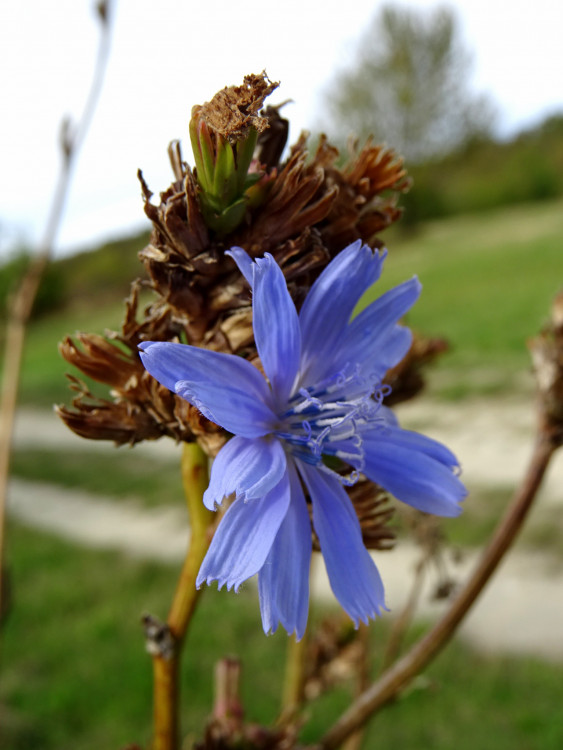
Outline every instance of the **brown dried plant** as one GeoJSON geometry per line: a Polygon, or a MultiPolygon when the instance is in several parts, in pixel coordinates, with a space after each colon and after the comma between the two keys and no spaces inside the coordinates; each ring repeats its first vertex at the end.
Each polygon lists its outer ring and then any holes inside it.
{"type": "MultiPolygon", "coordinates": [[[[224,442],[220,430],[202,417],[197,410],[155,382],[144,370],[137,353],[137,345],[144,340],[177,340],[223,352],[236,353],[256,362],[250,295],[246,283],[224,251],[237,244],[255,257],[270,251],[283,270],[298,307],[312,283],[334,255],[357,238],[378,247],[383,243],[378,235],[401,216],[398,198],[410,185],[401,160],[383,147],[369,142],[361,149],[353,145],[344,166],[338,167],[339,152],[322,136],[314,153],[309,155],[306,135],[302,134],[284,162],[279,162],[287,137],[287,123],[274,106],[259,110],[264,98],[274,87],[264,75],[247,77],[243,86],[226,88],[202,107],[194,109],[215,136],[235,140],[251,126],[258,132],[253,168],[263,175],[248,200],[243,222],[225,236],[210,229],[203,218],[197,174],[183,161],[178,141],[168,148],[175,180],[162,194],[158,206],[151,202],[152,194],[139,171],[146,214],[154,225],[149,243],[140,253],[155,300],[144,309],[139,310],[140,281],[134,281],[126,306],[121,331],[101,335],[85,333],[65,338],[60,347],[63,357],[80,371],[111,389],[111,398],[96,396],[74,376],[70,381],[76,394],[71,407],[61,406],[57,412],[70,428],[83,437],[132,444],[166,435],[181,441],[199,440],[212,456],[224,442]]],[[[407,358],[392,374],[395,402],[412,395],[421,388],[420,365],[444,347],[440,343],[416,340],[407,358]]]]}

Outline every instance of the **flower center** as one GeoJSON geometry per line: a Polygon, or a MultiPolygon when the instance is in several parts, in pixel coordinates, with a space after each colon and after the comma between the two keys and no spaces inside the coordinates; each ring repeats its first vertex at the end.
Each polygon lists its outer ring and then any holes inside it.
{"type": "Polygon", "coordinates": [[[342,372],[317,385],[299,389],[290,399],[286,410],[280,416],[280,422],[275,434],[285,442],[291,454],[305,462],[317,466],[324,465],[323,457],[332,456],[354,467],[355,471],[349,478],[338,475],[343,484],[353,484],[357,479],[358,472],[363,468],[364,457],[361,433],[366,425],[381,418],[377,416],[384,397],[390,393],[390,387],[367,379],[356,370],[351,373],[342,372]]]}

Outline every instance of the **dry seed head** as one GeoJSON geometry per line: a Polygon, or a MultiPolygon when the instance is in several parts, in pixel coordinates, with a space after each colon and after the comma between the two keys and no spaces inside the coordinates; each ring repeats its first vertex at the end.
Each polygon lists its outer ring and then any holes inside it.
{"type": "Polygon", "coordinates": [[[539,335],[528,342],[528,347],[531,354],[536,379],[540,408],[540,416],[543,428],[551,440],[558,445],[563,444],[563,290],[556,295],[552,306],[551,318],[539,335]]]}
{"type": "MultiPolygon", "coordinates": [[[[98,398],[73,378],[73,388],[77,393],[71,407],[59,407],[59,414],[70,428],[84,437],[132,443],[165,435],[184,441],[197,440],[214,456],[226,438],[222,430],[202,417],[193,407],[158,384],[145,372],[137,353],[137,344],[147,340],[180,341],[257,360],[253,337],[251,301],[248,286],[225,251],[235,244],[244,247],[254,258],[270,251],[286,275],[288,287],[298,307],[318,274],[343,247],[359,238],[375,246],[382,246],[378,234],[399,218],[398,197],[410,184],[400,159],[382,147],[369,142],[361,149],[353,146],[344,168],[337,167],[338,151],[322,137],[312,158],[308,159],[307,138],[301,135],[284,162],[278,163],[287,137],[287,123],[276,108],[261,109],[265,98],[276,86],[263,75],[246,77],[242,86],[226,88],[196,112],[216,135],[235,141],[253,128],[259,131],[254,159],[265,156],[259,167],[264,174],[262,204],[247,203],[243,222],[226,236],[221,236],[208,226],[202,212],[199,187],[193,172],[183,160],[179,143],[171,143],[169,154],[175,179],[154,204],[152,193],[139,172],[146,214],[154,225],[149,244],[140,253],[154,301],[140,310],[139,298],[140,282],[133,283],[121,331],[102,337],[89,333],[65,339],[60,349],[66,360],[94,379],[110,387],[112,398],[98,398]]],[[[419,389],[418,364],[437,351],[418,342],[393,377],[395,401],[419,389]]]]}

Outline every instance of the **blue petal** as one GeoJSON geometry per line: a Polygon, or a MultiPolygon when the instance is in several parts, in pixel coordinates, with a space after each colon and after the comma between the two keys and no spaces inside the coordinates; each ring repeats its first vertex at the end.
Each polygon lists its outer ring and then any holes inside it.
{"type": "Polygon", "coordinates": [[[424,512],[450,517],[458,515],[461,511],[459,504],[465,497],[468,491],[453,471],[459,467],[455,456],[443,445],[422,435],[397,428],[390,427],[382,430],[371,430],[363,435],[365,462],[363,470],[366,476],[390,492],[398,499],[424,512]]]}
{"type": "Polygon", "coordinates": [[[266,254],[264,258],[256,260],[254,275],[253,308],[253,326],[257,350],[265,372],[270,381],[277,406],[281,407],[286,403],[294,384],[300,363],[301,345],[300,327],[296,309],[287,289],[285,278],[281,270],[271,255],[266,254]]]}
{"type": "Polygon", "coordinates": [[[254,281],[254,271],[255,265],[252,259],[244,249],[240,247],[235,246],[225,253],[225,254],[232,257],[235,261],[240,271],[248,283],[251,289],[253,289],[254,281]]]}
{"type": "Polygon", "coordinates": [[[259,573],[258,580],[261,613],[264,631],[268,634],[276,631],[279,621],[289,634],[295,632],[298,640],[302,638],[305,632],[308,614],[309,596],[309,577],[312,546],[312,537],[310,518],[301,484],[293,465],[289,464],[291,488],[291,501],[286,515],[281,525],[269,555],[259,573]]]}
{"type": "Polygon", "coordinates": [[[237,499],[249,500],[261,497],[270,491],[281,479],[286,470],[286,455],[279,440],[269,437],[251,439],[235,436],[220,450],[212,465],[209,487],[204,493],[203,502],[211,511],[221,504],[224,498],[234,493],[237,499]]]}
{"type": "Polygon", "coordinates": [[[422,287],[417,277],[413,278],[391,289],[375,300],[354,318],[348,329],[350,336],[360,348],[369,341],[377,340],[380,335],[384,334],[386,329],[396,323],[404,316],[417,300],[420,295],[422,287]]]}
{"type": "Polygon", "coordinates": [[[270,390],[264,378],[256,368],[241,357],[177,343],[163,342],[143,342],[139,347],[141,351],[140,357],[147,371],[161,383],[196,406],[206,417],[231,432],[247,437],[255,437],[269,433],[276,419],[270,390]]]}
{"type": "Polygon", "coordinates": [[[453,452],[440,442],[420,433],[400,428],[397,423],[392,431],[392,439],[395,444],[423,453],[433,459],[452,469],[459,470],[459,463],[453,452]]]}
{"type": "Polygon", "coordinates": [[[385,426],[398,427],[399,423],[397,418],[394,412],[389,408],[382,404],[379,408],[377,415],[378,421],[383,422],[385,426]]]}
{"type": "Polygon", "coordinates": [[[373,251],[366,245],[362,246],[361,241],[357,241],[346,248],[333,259],[316,280],[307,296],[299,314],[302,336],[302,370],[300,382],[302,386],[311,385],[322,380],[333,373],[332,360],[341,343],[342,336],[350,320],[353,311],[362,293],[379,278],[385,255],[373,251]]]}
{"type": "Polygon", "coordinates": [[[233,502],[220,522],[200,569],[196,582],[198,588],[203,584],[217,580],[219,589],[226,585],[228,590],[233,588],[237,591],[242,583],[257,573],[262,567],[269,553],[280,526],[287,512],[290,500],[290,485],[287,471],[280,482],[262,498],[246,502],[240,499],[233,502]]]}
{"type": "Polygon", "coordinates": [[[300,462],[298,466],[308,488],[313,503],[313,525],[318,536],[332,590],[344,609],[358,627],[360,621],[367,623],[368,619],[380,614],[385,607],[383,585],[378,571],[370,555],[364,545],[359,522],[350,499],[336,477],[300,462]]]}
{"type": "Polygon", "coordinates": [[[373,348],[370,353],[371,357],[365,359],[362,365],[362,371],[373,380],[381,381],[389,369],[398,364],[407,355],[412,343],[412,333],[410,329],[397,325],[389,332],[387,337],[379,342],[379,350],[373,348]]]}
{"type": "Polygon", "coordinates": [[[410,309],[417,299],[422,288],[418,279],[414,278],[388,291],[372,303],[357,316],[353,320],[347,328],[341,344],[333,359],[333,366],[336,372],[348,363],[361,366],[367,374],[373,374],[377,371],[383,374],[403,357],[410,345],[411,335],[407,330],[396,326],[397,321],[410,309]]]}

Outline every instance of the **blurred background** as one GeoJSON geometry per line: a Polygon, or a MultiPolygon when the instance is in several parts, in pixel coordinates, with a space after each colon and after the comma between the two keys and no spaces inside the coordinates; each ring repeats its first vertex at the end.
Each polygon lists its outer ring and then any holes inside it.
{"type": "MultiPolygon", "coordinates": [[[[559,33],[563,12],[557,0],[538,0],[531,11],[528,3],[512,2],[509,11],[503,0],[460,0],[448,6],[455,27],[450,48],[441,48],[442,61],[451,60],[448,80],[420,74],[429,67],[411,71],[423,88],[415,90],[417,101],[408,102],[409,92],[397,90],[409,61],[392,57],[392,45],[401,46],[410,33],[405,29],[393,30],[382,14],[383,2],[356,0],[344,11],[338,2],[287,2],[282,10],[254,0],[241,0],[234,14],[230,2],[190,3],[183,0],[163,0],[158,9],[148,0],[114,2],[111,58],[102,97],[79,163],[56,252],[75,252],[101,239],[144,226],[135,171],[141,167],[154,190],[164,189],[170,181],[165,149],[172,138],[186,139],[190,106],[207,100],[223,86],[239,83],[245,74],[266,69],[271,79],[282,83],[273,100],[293,99],[283,112],[291,121],[290,140],[295,140],[302,129],[327,130],[331,136],[373,132],[418,161],[434,153],[438,144],[444,152],[462,144],[478,125],[492,139],[507,143],[524,131],[536,130],[538,137],[545,119],[562,112],[563,92],[557,78],[563,64],[559,33]],[[404,122],[408,112],[423,119],[416,125],[396,127],[398,98],[404,122]],[[430,90],[449,101],[436,110],[430,90]],[[440,120],[431,137],[428,128],[437,113],[440,120]],[[449,114],[448,137],[442,127],[449,114]],[[359,87],[366,95],[354,97],[359,87]]],[[[1,145],[0,248],[4,255],[13,246],[34,244],[44,223],[58,159],[57,142],[62,116],[79,117],[93,69],[99,33],[89,1],[60,0],[54,4],[30,0],[5,5],[0,12],[0,70],[3,105],[1,145]]],[[[415,0],[391,7],[412,9],[424,27],[414,34],[426,38],[438,4],[432,0],[415,0]]],[[[434,33],[434,50],[448,42],[448,32],[434,33]]]]}
{"type": "MultiPolygon", "coordinates": [[[[117,748],[132,740],[146,742],[150,729],[150,664],[144,653],[138,617],[145,609],[164,616],[187,537],[176,446],[164,441],[130,450],[84,441],[66,431],[51,413],[52,404],[71,401],[56,343],[67,333],[118,328],[130,282],[144,271],[136,256],[149,237],[136,173],[139,168],[156,196],[173,180],[166,150],[171,139],[181,138],[186,160],[192,163],[187,134],[191,106],[209,100],[217,90],[263,70],[281,84],[268,103],[290,100],[281,111],[290,121],[290,144],[306,129],[314,143],[322,131],[345,153],[350,135],[363,141],[370,133],[403,155],[413,182],[400,223],[382,235],[390,249],[382,290],[418,273],[425,290],[407,323],[426,334],[447,337],[451,348],[429,373],[426,396],[398,410],[403,424],[445,441],[459,456],[471,494],[463,517],[443,525],[453,553],[446,558],[452,578],[460,581],[496,522],[526,462],[533,433],[533,381],[525,342],[541,328],[563,280],[563,89],[561,85],[563,8],[557,0],[506,3],[502,0],[460,0],[441,5],[430,0],[285,3],[119,0],[111,4],[111,49],[106,78],[90,130],[79,155],[52,262],[41,285],[28,335],[13,458],[8,552],[13,595],[3,634],[3,675],[0,684],[0,745],[7,748],[117,748]]],[[[438,749],[559,750],[563,743],[563,711],[559,697],[563,671],[563,579],[562,462],[558,456],[526,532],[455,643],[420,680],[412,694],[377,718],[377,741],[438,749]]],[[[0,7],[0,75],[3,109],[0,131],[0,343],[4,340],[6,304],[43,232],[58,169],[60,121],[80,117],[94,68],[100,30],[90,0],[28,1],[0,7]]],[[[247,654],[249,718],[266,721],[275,716],[277,693],[270,676],[283,660],[285,635],[263,638],[252,586],[238,597],[209,592],[191,635],[199,650],[182,674],[187,690],[198,693],[185,716],[185,731],[195,732],[211,706],[211,672],[214,659],[228,651],[247,654]]],[[[405,539],[392,555],[378,554],[393,611],[398,611],[407,594],[416,552],[405,539]]],[[[346,688],[315,705],[312,732],[346,702],[346,688]]],[[[421,612],[422,619],[436,617],[444,605],[426,597],[434,589],[429,579],[421,612]]],[[[371,626],[376,656],[388,621],[371,626]]],[[[321,579],[318,611],[331,604],[321,579]]]]}

